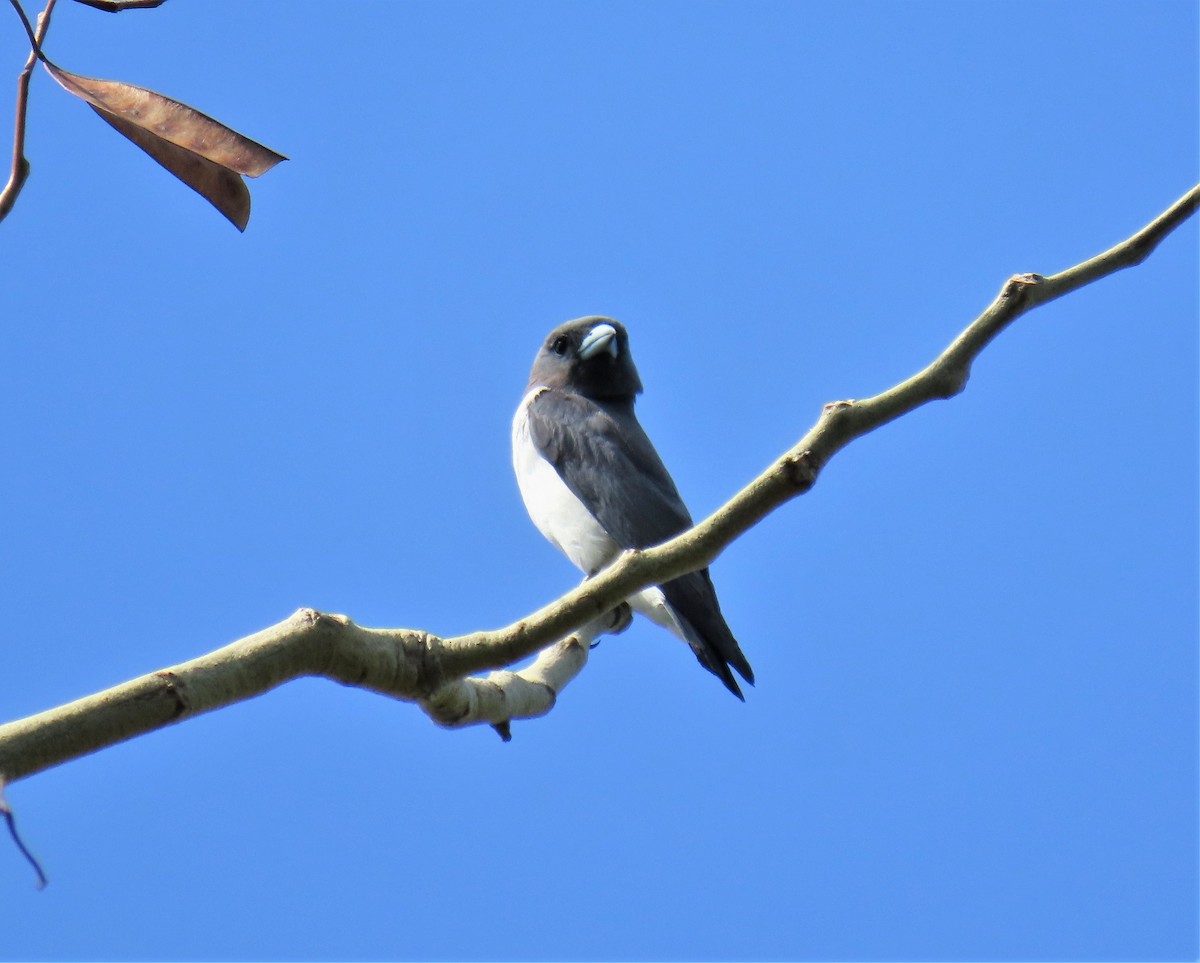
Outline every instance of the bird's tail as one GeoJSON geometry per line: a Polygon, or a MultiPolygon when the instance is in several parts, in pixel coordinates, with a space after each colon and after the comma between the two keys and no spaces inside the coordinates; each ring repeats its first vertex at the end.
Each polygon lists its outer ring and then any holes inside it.
{"type": "Polygon", "coordinates": [[[682,577],[664,585],[661,589],[683,631],[686,640],[701,665],[719,678],[729,691],[744,702],[744,697],[731,669],[736,671],[747,684],[754,685],[754,672],[723,617],[707,569],[682,577]]]}
{"type": "Polygon", "coordinates": [[[731,667],[749,684],[754,685],[753,671],[732,634],[727,631],[728,645],[717,645],[701,635],[686,619],[681,619],[688,643],[701,665],[718,677],[729,691],[741,700],[746,700],[732,672],[731,667]]]}

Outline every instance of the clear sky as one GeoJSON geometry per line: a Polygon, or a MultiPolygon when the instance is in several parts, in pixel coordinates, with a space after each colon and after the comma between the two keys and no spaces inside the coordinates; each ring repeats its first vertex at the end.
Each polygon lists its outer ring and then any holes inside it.
{"type": "MultiPolygon", "coordinates": [[[[311,605],[369,624],[453,633],[505,625],[573,587],[578,573],[532,528],[509,463],[509,424],[540,339],[561,320],[596,312],[624,321],[646,389],[638,412],[697,517],[710,513],[802,435],[826,402],[880,392],[929,362],[1017,272],[1054,273],[1113,245],[1162,211],[1199,179],[1196,3],[290,3],[172,0],[159,10],[109,16],[62,0],[46,48],[68,70],[143,84],[196,106],[292,158],[252,186],[255,212],[243,236],[47,78],[35,76],[28,145],[34,174],[0,235],[2,718],[18,718],[208,651],[311,605]]],[[[411,706],[323,681],[308,680],[15,784],[7,794],[52,883],[41,893],[17,853],[0,844],[0,956],[6,959],[1183,959],[1197,956],[1197,224],[1188,223],[1141,265],[1024,317],[980,358],[967,391],[863,438],[834,459],[816,487],[727,550],[712,569],[726,615],[760,678],[741,705],[670,636],[646,623],[603,643],[549,718],[517,725],[507,746],[488,728],[445,733],[411,706]]],[[[26,44],[11,10],[0,29],[0,127],[26,44]]]]}

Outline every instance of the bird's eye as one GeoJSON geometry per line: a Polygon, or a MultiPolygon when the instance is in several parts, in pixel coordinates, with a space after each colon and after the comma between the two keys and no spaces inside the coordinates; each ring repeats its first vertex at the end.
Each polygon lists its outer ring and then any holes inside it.
{"type": "Polygon", "coordinates": [[[556,354],[560,356],[567,354],[568,342],[567,338],[563,336],[556,337],[551,345],[551,350],[556,354]]]}

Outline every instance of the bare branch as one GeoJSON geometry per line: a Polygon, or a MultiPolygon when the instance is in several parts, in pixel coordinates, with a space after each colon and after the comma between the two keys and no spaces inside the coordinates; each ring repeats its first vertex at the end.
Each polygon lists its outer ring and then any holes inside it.
{"type": "Polygon", "coordinates": [[[189,662],[142,677],[93,696],[0,727],[0,774],[7,783],[127,739],[265,692],[296,677],[319,676],[417,703],[439,724],[454,726],[490,722],[504,734],[507,720],[549,712],[559,691],[585,665],[588,634],[633,592],[709,565],[725,547],[784,503],[809,490],[830,458],[853,440],[929,402],[954,396],[966,385],[972,364],[987,344],[1025,312],[1144,259],[1171,232],[1195,212],[1200,200],[1198,186],[1143,230],[1104,253],[1054,276],[1018,275],[1008,280],[993,303],[922,372],[872,398],[826,405],[815,426],[775,463],[701,524],[656,548],[625,553],[613,564],[552,604],[503,629],[444,639],[413,629],[377,630],[360,627],[344,617],[302,610],[283,622],[189,662]],[[563,639],[523,672],[500,672],[486,679],[467,679],[471,674],[507,667],[563,639]]]}
{"type": "MultiPolygon", "coordinates": [[[[590,649],[588,639],[582,631],[543,650],[530,668],[517,672],[499,669],[485,677],[472,676],[446,683],[418,703],[435,724],[448,728],[459,728],[485,723],[498,727],[507,725],[512,720],[534,718],[547,714],[555,705],[558,694],[586,665],[590,649]]],[[[506,729],[501,734],[507,742],[511,737],[506,729]]]]}
{"type": "Polygon", "coordinates": [[[45,36],[56,0],[48,0],[46,7],[38,18],[36,30],[32,28],[18,0],[10,0],[30,38],[32,48],[28,59],[18,78],[15,114],[13,151],[10,178],[0,193],[0,222],[4,219],[12,208],[29,175],[30,165],[24,153],[29,85],[33,69],[40,54],[40,49],[45,36]]]}
{"type": "Polygon", "coordinates": [[[534,718],[548,713],[553,707],[559,694],[586,665],[592,641],[599,635],[622,633],[632,622],[632,612],[626,603],[619,608],[581,627],[570,636],[542,650],[533,664],[518,673],[500,669],[483,678],[470,676],[447,682],[419,701],[420,706],[435,723],[447,728],[458,728],[485,723],[495,726],[505,741],[509,741],[508,723],[512,720],[534,718]]]}

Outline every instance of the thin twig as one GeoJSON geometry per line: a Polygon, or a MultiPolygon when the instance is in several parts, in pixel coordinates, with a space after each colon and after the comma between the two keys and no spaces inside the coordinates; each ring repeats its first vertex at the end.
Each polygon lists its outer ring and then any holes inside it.
{"type": "Polygon", "coordinates": [[[14,126],[13,156],[10,177],[5,187],[0,193],[0,222],[4,219],[13,207],[30,172],[30,165],[24,153],[29,85],[33,69],[38,59],[42,57],[41,47],[50,23],[50,19],[56,0],[48,0],[45,9],[39,16],[36,31],[32,28],[27,17],[18,0],[9,0],[18,14],[29,37],[31,45],[30,55],[18,78],[14,126]]]}
{"type": "Polygon", "coordinates": [[[26,845],[17,828],[14,814],[4,797],[2,780],[0,782],[0,815],[4,818],[13,842],[34,870],[36,875],[36,886],[39,890],[44,889],[48,883],[48,879],[40,862],[32,853],[26,845]]]}

